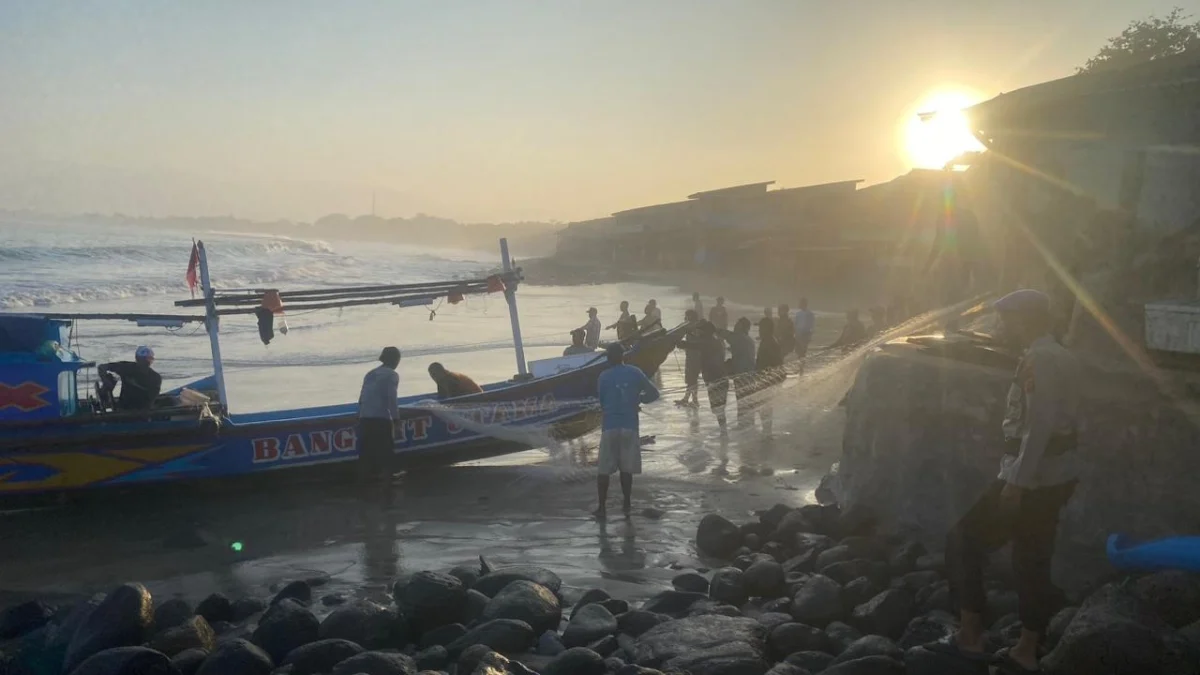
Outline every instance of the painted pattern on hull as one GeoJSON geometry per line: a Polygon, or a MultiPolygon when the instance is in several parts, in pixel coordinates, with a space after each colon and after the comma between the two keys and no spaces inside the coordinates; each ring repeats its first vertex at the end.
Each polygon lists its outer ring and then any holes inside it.
{"type": "Polygon", "coordinates": [[[118,480],[123,476],[148,470],[212,447],[205,444],[98,451],[58,452],[32,454],[28,457],[12,456],[0,458],[0,493],[32,492],[83,487],[118,480]]]}

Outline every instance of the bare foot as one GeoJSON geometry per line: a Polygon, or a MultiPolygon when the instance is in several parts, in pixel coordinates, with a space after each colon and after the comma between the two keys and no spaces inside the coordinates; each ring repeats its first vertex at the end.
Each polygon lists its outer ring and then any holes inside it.
{"type": "Polygon", "coordinates": [[[592,512],[593,517],[594,517],[598,520],[606,520],[606,509],[603,505],[592,512]]]}

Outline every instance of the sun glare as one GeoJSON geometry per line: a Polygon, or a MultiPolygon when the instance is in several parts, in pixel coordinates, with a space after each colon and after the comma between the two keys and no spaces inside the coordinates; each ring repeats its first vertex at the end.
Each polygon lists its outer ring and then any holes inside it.
{"type": "Polygon", "coordinates": [[[979,97],[964,91],[940,91],[927,96],[906,119],[903,125],[903,144],[910,163],[915,168],[941,169],[950,161],[965,152],[983,150],[982,146],[971,132],[968,120],[963,110],[979,101],[979,97]],[[934,113],[922,119],[917,115],[925,113],[934,113]]]}

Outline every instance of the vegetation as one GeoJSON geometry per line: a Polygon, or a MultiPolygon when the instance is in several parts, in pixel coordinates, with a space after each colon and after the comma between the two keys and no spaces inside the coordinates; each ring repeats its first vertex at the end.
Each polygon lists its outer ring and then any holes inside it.
{"type": "Polygon", "coordinates": [[[1152,60],[1175,55],[1193,49],[1200,48],[1200,21],[1191,24],[1192,17],[1177,7],[1162,17],[1152,15],[1145,19],[1133,21],[1117,36],[1110,38],[1094,57],[1077,70],[1082,73],[1122,68],[1152,60]]]}

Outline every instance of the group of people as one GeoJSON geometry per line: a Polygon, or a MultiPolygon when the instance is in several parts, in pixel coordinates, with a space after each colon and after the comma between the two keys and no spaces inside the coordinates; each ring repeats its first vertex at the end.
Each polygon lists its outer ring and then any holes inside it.
{"type": "MultiPolygon", "coordinates": [[[[644,309],[643,318],[639,319],[629,311],[629,301],[622,301],[619,308],[620,312],[618,319],[613,323],[603,328],[603,330],[616,330],[617,341],[624,343],[634,340],[642,335],[662,327],[662,314],[655,299],[650,299],[644,309]]],[[[596,307],[591,307],[587,310],[588,322],[570,332],[572,343],[564,349],[563,355],[568,356],[593,352],[599,347],[602,327],[596,307]]]]}

